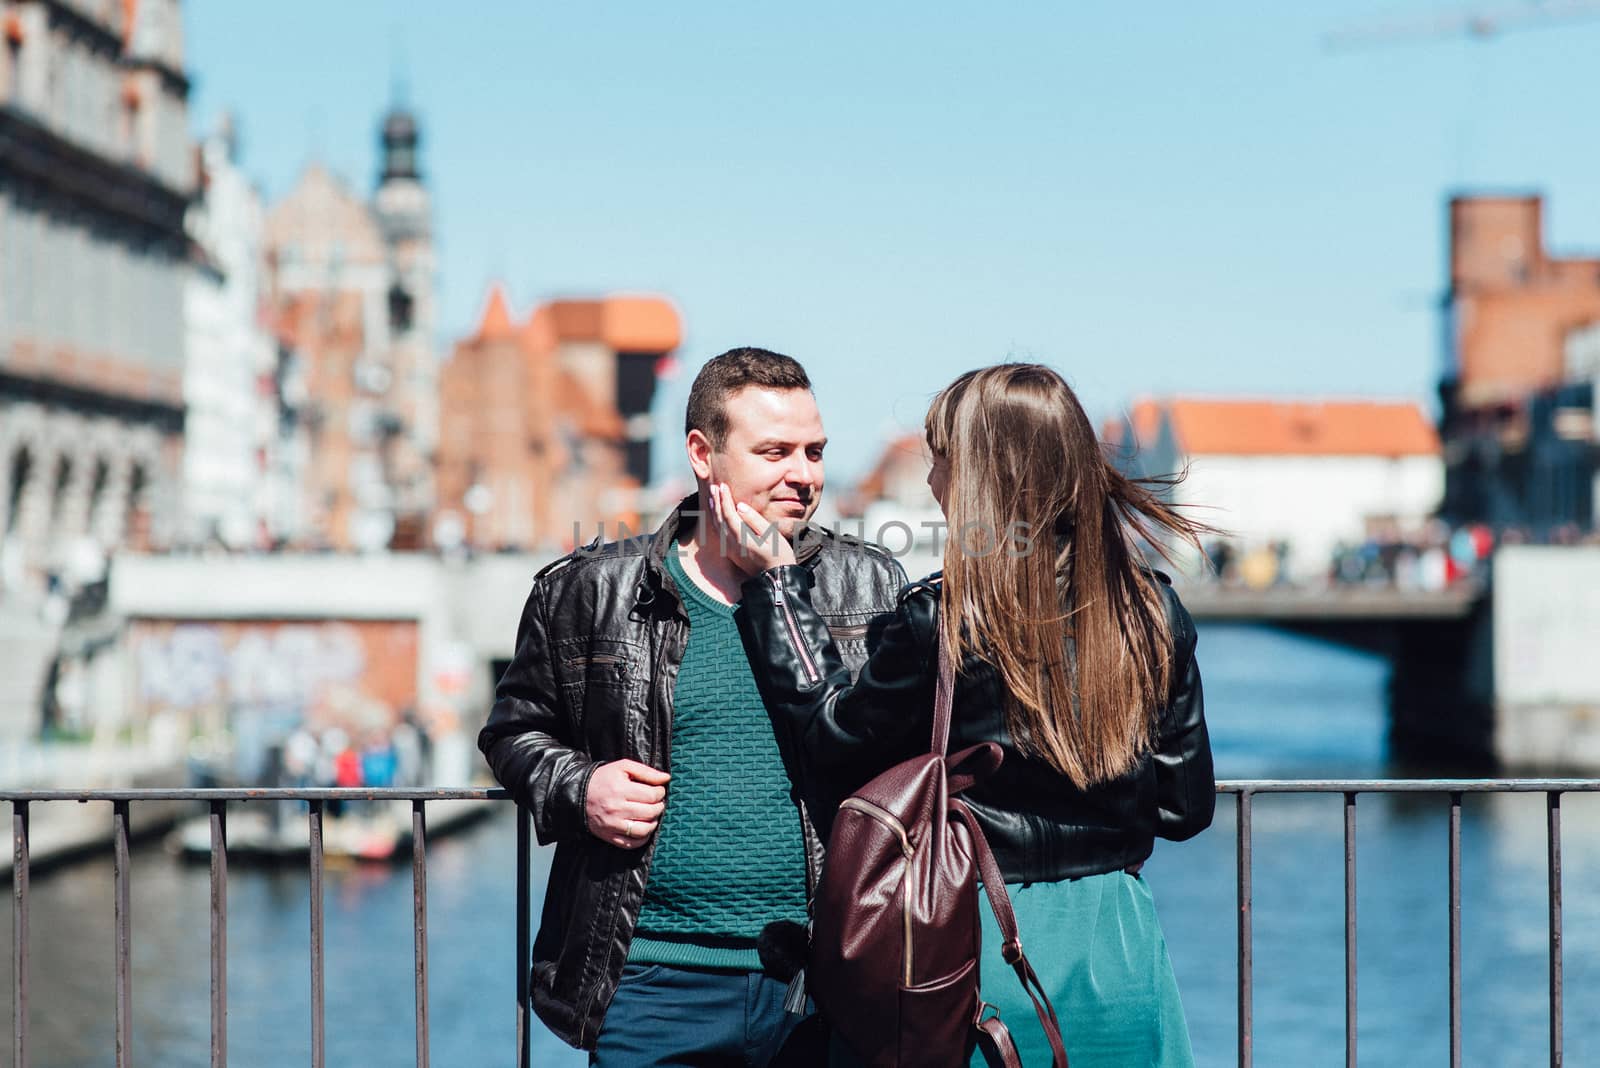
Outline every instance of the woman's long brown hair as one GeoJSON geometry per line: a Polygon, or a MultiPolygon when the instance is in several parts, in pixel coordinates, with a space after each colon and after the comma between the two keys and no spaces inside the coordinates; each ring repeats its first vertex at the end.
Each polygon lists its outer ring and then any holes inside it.
{"type": "Polygon", "coordinates": [[[928,445],[949,470],[944,502],[948,524],[941,605],[950,655],[970,650],[997,667],[1009,693],[1006,722],[1018,746],[1060,771],[1080,789],[1130,771],[1152,746],[1155,715],[1171,688],[1172,639],[1159,582],[1144,567],[1136,538],[1161,550],[1173,538],[1195,544],[1210,528],[1180,515],[1153,492],[1148,481],[1126,478],[1111,464],[1076,396],[1059,374],[1040,364],[1007,363],[965,373],[934,398],[925,421],[928,445]]]}

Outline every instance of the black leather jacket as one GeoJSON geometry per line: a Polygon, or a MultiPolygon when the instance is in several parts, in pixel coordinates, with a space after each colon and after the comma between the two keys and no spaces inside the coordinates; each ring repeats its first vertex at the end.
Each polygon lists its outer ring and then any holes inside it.
{"type": "MultiPolygon", "coordinates": [[[[670,771],[674,686],[689,637],[688,618],[662,556],[698,516],[691,496],[651,536],[585,548],[554,563],[536,575],[521,618],[514,659],[498,684],[494,706],[477,742],[498,779],[529,812],[540,843],[556,843],[539,930],[533,946],[530,987],[533,1009],[555,1034],[574,1046],[592,1049],[626,960],[650,868],[655,843],[634,852],[613,847],[588,834],[584,811],[591,773],[603,762],[627,758],[670,771]]],[[[815,584],[813,622],[835,639],[841,677],[848,678],[867,660],[869,642],[889,622],[905,578],[902,568],[881,549],[808,527],[795,543],[808,586],[815,584]]],[[[807,842],[808,884],[814,888],[821,853],[820,840],[801,809],[798,813],[807,842]]]]}
{"type": "MultiPolygon", "coordinates": [[[[1005,753],[999,770],[963,795],[978,820],[1008,882],[1051,881],[1115,871],[1147,859],[1156,836],[1182,841],[1208,827],[1214,814],[1215,783],[1191,618],[1161,574],[1174,640],[1174,683],[1169,702],[1160,710],[1154,751],[1126,776],[1080,791],[1051,766],[1018,750],[1004,723],[1001,678],[991,665],[969,654],[959,668],[953,700],[950,752],[984,741],[999,742],[1005,753]]],[[[939,608],[937,577],[909,586],[900,597],[898,610],[854,684],[814,606],[810,576],[793,566],[770,569],[745,583],[737,619],[789,765],[801,768],[800,788],[824,836],[840,801],[881,771],[928,749],[937,669],[935,638],[939,608]]]]}

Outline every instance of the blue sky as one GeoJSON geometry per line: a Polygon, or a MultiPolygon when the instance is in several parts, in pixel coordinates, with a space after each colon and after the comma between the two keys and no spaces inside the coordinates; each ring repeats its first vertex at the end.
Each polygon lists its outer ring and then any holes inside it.
{"type": "MultiPolygon", "coordinates": [[[[694,369],[707,357],[736,344],[762,344],[798,356],[812,373],[831,437],[830,475],[858,475],[891,433],[918,427],[929,394],[964,369],[1008,357],[1038,359],[1062,369],[1098,419],[1140,394],[1183,392],[1431,397],[1439,365],[1436,301],[1444,280],[1444,199],[1453,191],[1544,191],[1549,242],[1560,253],[1600,250],[1599,21],[1501,36],[1329,54],[1322,36],[1353,24],[1459,8],[1436,2],[1064,4],[819,3],[783,6],[703,0],[682,4],[275,0],[272,4],[190,2],[184,6],[197,129],[228,107],[240,117],[244,162],[270,197],[281,195],[313,156],[367,191],[376,167],[375,130],[400,67],[424,127],[424,164],[435,195],[446,342],[472,327],[489,281],[503,278],[521,313],[541,298],[622,290],[663,292],[685,318],[684,370],[659,396],[664,426],[676,426],[694,369]]],[[[656,455],[676,464],[680,445],[671,434],[656,455]]]]}

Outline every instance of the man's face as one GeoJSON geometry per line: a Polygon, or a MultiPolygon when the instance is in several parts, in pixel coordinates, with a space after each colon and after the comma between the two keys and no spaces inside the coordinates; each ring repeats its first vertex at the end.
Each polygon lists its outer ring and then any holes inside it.
{"type": "Polygon", "coordinates": [[[816,512],[824,482],[823,453],[826,441],[819,410],[809,389],[781,390],[750,386],[731,394],[725,401],[730,430],[721,449],[713,449],[698,431],[691,432],[688,446],[692,466],[700,482],[720,481],[728,485],[737,501],[750,505],[787,538],[816,512]]]}

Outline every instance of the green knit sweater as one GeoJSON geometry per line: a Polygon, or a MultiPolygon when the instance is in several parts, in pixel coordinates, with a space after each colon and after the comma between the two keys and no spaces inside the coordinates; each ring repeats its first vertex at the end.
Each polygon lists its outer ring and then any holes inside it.
{"type": "Polygon", "coordinates": [[[685,573],[674,552],[667,553],[667,568],[682,594],[690,624],[690,638],[675,685],[670,784],[655,846],[643,905],[629,953],[630,962],[713,968],[759,969],[754,940],[764,925],[779,920],[806,921],[805,852],[799,817],[768,718],[734,620],[733,610],[701,590],[685,573]]]}

